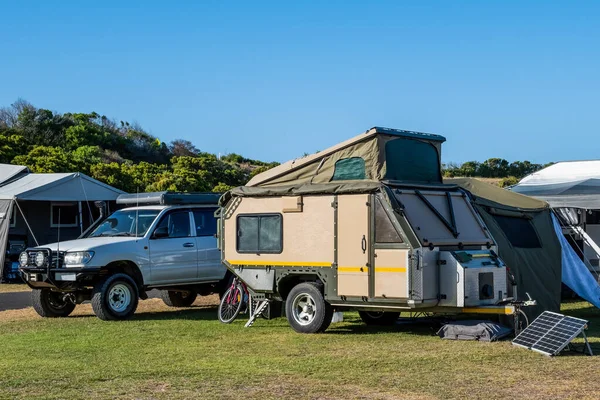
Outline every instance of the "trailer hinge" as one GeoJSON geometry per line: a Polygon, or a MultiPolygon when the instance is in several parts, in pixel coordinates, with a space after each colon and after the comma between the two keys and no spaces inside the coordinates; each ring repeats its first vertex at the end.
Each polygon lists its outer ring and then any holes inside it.
{"type": "Polygon", "coordinates": [[[338,200],[334,201],[331,203],[331,207],[333,208],[337,208],[338,206],[338,202],[336,201],[338,200]]]}

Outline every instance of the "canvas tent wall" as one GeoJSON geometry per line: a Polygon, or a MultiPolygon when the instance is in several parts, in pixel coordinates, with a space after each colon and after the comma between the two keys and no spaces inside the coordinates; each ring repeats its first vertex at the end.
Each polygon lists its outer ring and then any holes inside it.
{"type": "Polygon", "coordinates": [[[518,288],[518,299],[526,300],[525,291],[539,303],[534,307],[528,307],[526,311],[531,316],[535,316],[546,310],[558,312],[560,308],[561,294],[562,253],[560,241],[555,234],[551,210],[546,202],[511,192],[472,178],[456,178],[443,180],[447,183],[457,184],[470,193],[475,207],[498,244],[499,254],[509,267],[515,278],[518,288]]]}
{"type": "Polygon", "coordinates": [[[441,183],[441,165],[440,161],[441,145],[445,140],[444,136],[402,130],[374,127],[360,135],[312,155],[303,158],[292,160],[253,177],[246,186],[272,187],[286,185],[319,184],[340,181],[363,180],[378,181],[389,180],[428,183],[441,183]]]}
{"type": "Polygon", "coordinates": [[[60,228],[61,238],[65,240],[76,238],[82,231],[86,222],[91,224],[93,209],[90,203],[98,200],[115,201],[117,197],[124,192],[80,173],[56,173],[46,174],[28,173],[0,184],[0,279],[1,279],[6,255],[8,234],[28,235],[30,245],[43,244],[57,239],[58,227],[51,227],[58,217],[52,214],[53,209],[59,209],[64,204],[76,204],[78,211],[77,223],[60,228]]]}

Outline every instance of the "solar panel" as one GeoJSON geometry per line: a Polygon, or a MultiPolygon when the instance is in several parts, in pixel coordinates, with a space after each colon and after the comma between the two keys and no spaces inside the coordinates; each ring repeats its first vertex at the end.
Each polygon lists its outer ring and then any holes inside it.
{"type": "Polygon", "coordinates": [[[512,341],[513,345],[519,346],[539,352],[550,356],[559,354],[572,340],[580,334],[587,325],[588,321],[582,319],[566,316],[556,313],[545,311],[525,329],[512,341]]]}

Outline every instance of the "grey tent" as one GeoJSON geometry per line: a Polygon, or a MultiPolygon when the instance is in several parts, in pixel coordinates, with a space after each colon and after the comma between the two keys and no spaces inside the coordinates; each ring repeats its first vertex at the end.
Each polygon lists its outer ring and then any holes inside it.
{"type": "Polygon", "coordinates": [[[9,235],[19,235],[27,238],[30,245],[40,245],[54,241],[60,236],[63,240],[76,238],[93,220],[95,211],[89,202],[101,200],[106,201],[115,201],[117,197],[124,192],[80,173],[29,173],[26,167],[7,165],[0,165],[0,281],[2,276],[6,259],[9,235]]]}

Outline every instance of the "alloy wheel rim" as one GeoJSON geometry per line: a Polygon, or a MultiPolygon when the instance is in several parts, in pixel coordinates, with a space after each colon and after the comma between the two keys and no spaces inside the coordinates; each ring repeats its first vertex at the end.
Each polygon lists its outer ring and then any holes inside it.
{"type": "Polygon", "coordinates": [[[292,306],[292,313],[295,321],[299,324],[305,326],[311,324],[315,318],[317,310],[316,303],[313,297],[309,294],[305,293],[302,293],[295,297],[292,306]]]}

